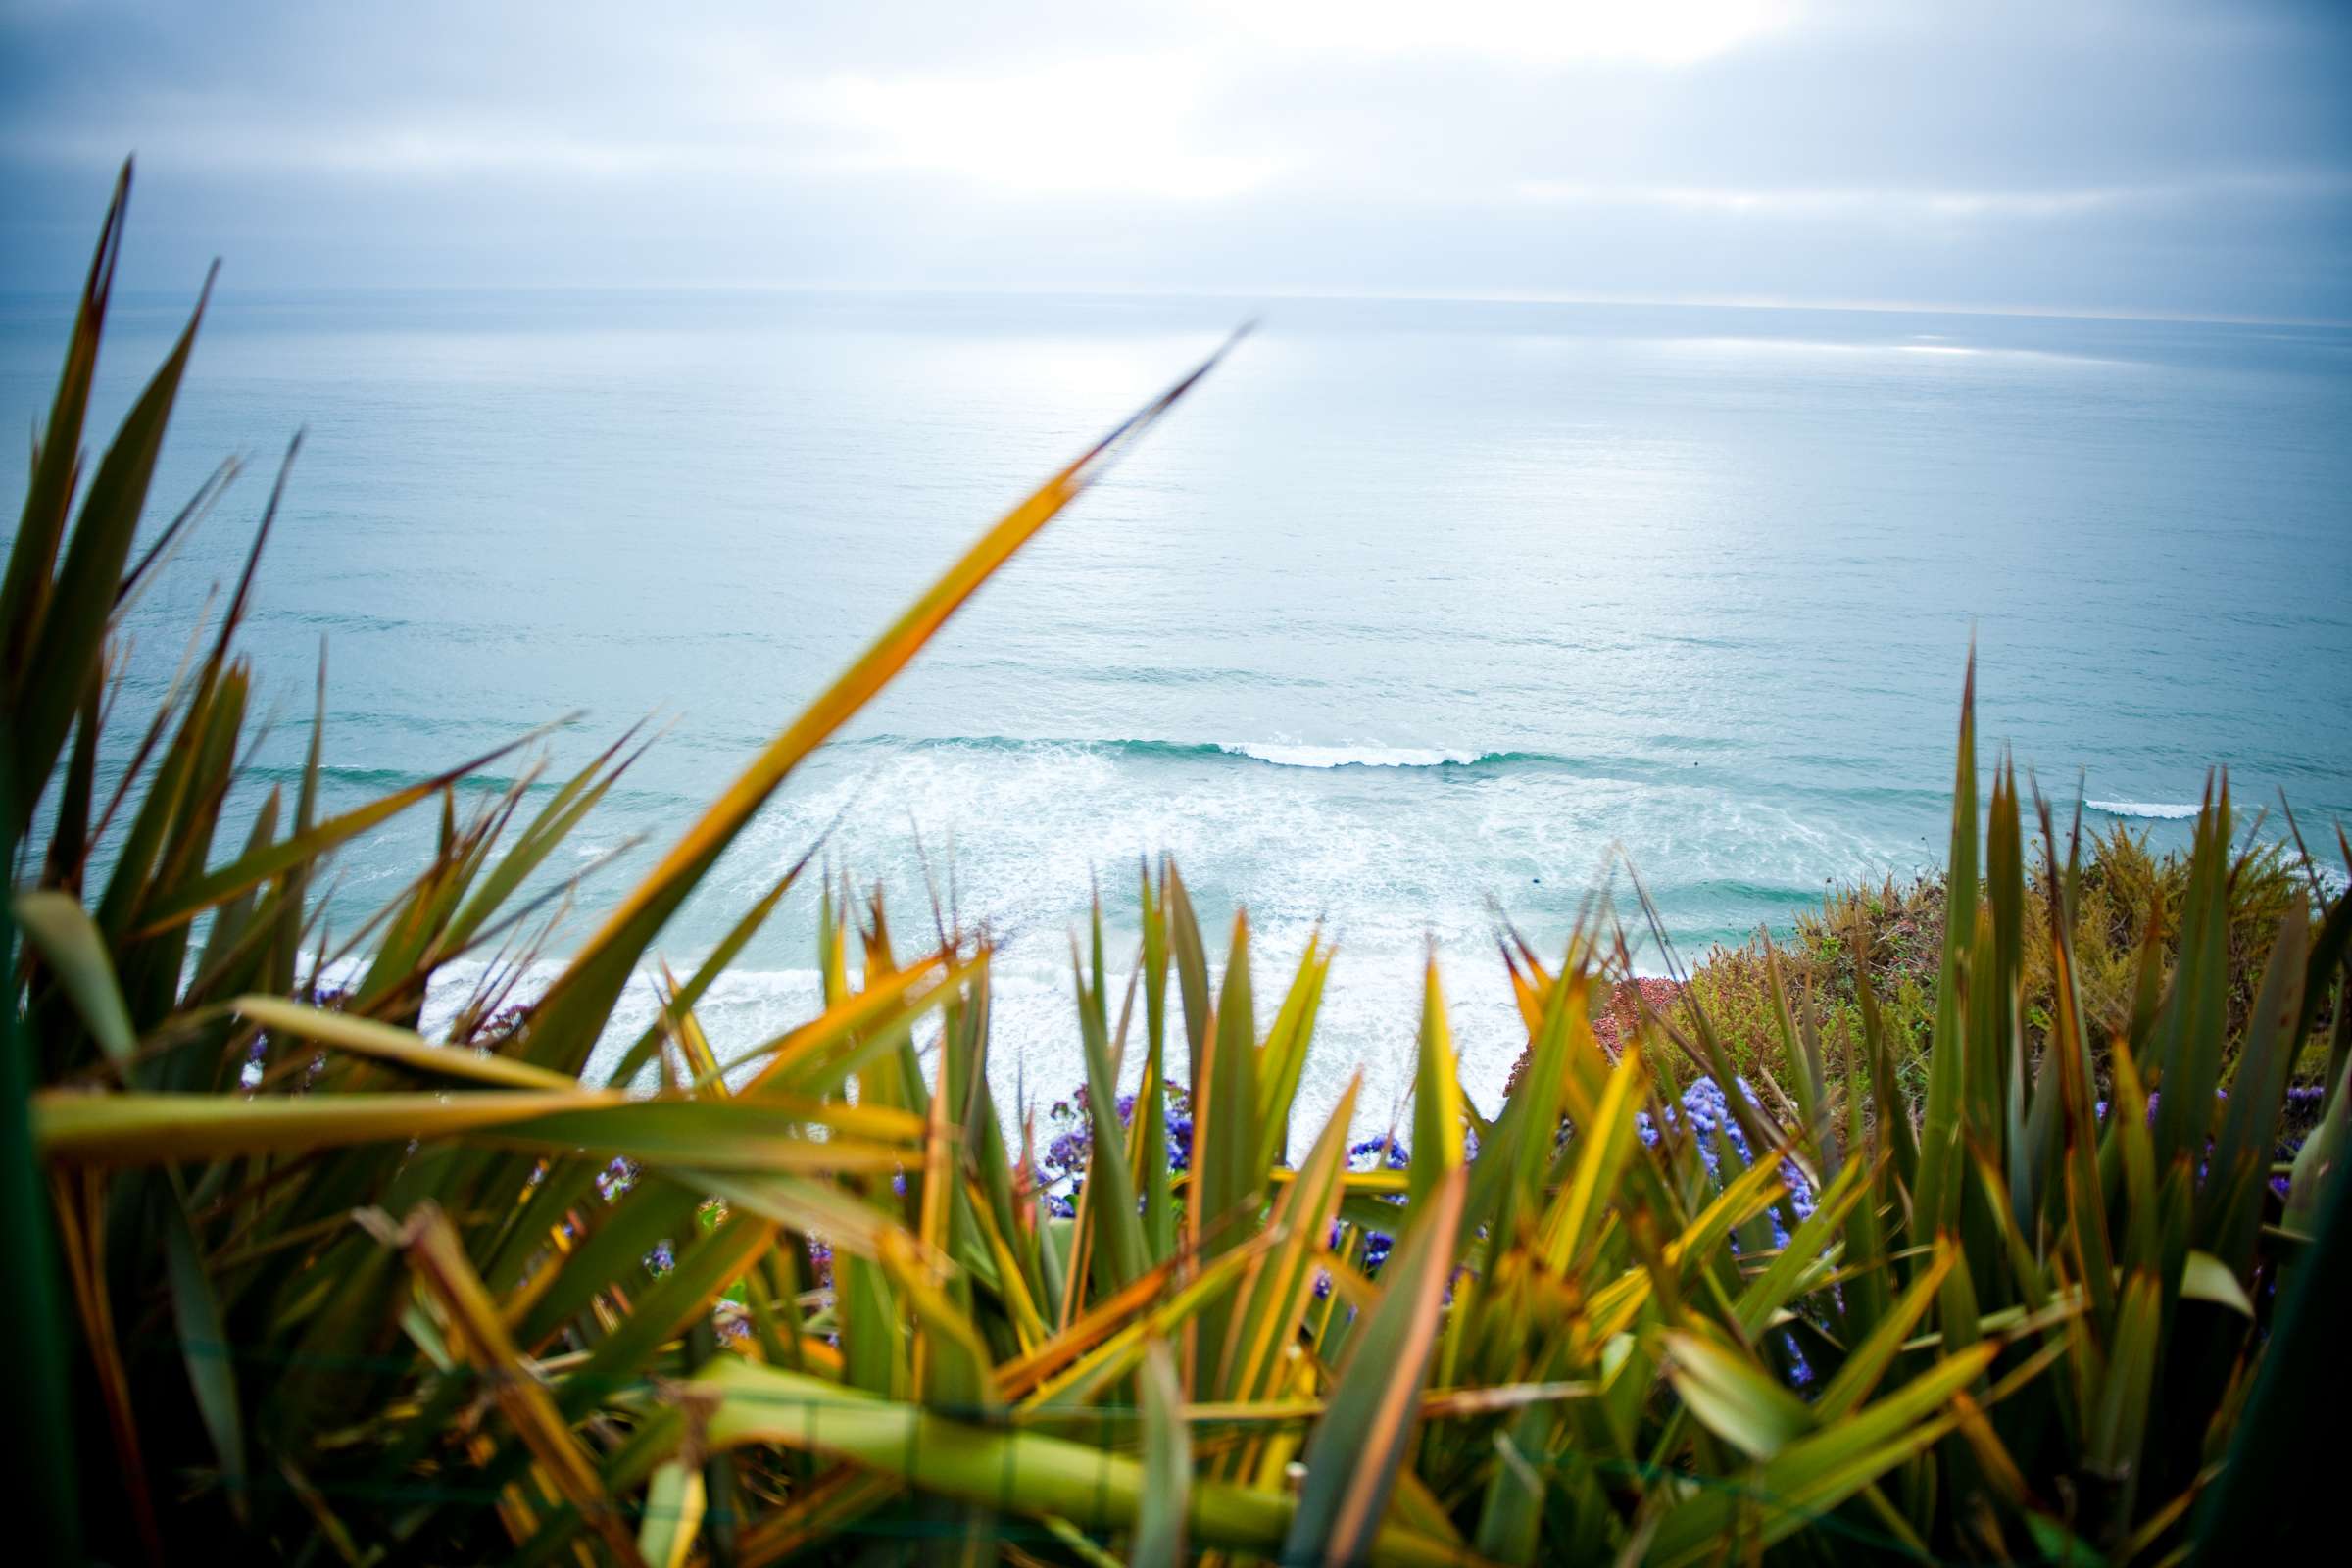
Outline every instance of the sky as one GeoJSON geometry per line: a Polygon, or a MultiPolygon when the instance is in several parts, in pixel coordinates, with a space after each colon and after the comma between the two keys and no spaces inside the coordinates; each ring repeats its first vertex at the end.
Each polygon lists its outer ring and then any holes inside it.
{"type": "Polygon", "coordinates": [[[794,286],[1736,301],[2335,320],[2352,315],[2352,4],[1773,0],[1014,0],[842,4],[538,3],[0,0],[0,289],[61,289],[77,284],[114,168],[131,151],[139,168],[125,283],[184,289],[220,254],[230,287],[794,286]]]}

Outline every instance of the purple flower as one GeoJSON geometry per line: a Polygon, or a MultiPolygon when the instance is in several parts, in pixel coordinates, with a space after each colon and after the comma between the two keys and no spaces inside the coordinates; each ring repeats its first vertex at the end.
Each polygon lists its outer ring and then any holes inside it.
{"type": "MultiPolygon", "coordinates": [[[[1698,1153],[1709,1174],[1721,1179],[1717,1138],[1730,1147],[1743,1163],[1752,1163],[1755,1157],[1721,1087],[1704,1077],[1697,1079],[1685,1091],[1679,1105],[1667,1107],[1668,1123],[1680,1122],[1695,1134],[1698,1153]]],[[[1791,1162],[1784,1161],[1779,1173],[1788,1191],[1789,1205],[1800,1221],[1812,1215],[1816,1197],[1804,1174],[1791,1162]]],[[[1770,1214],[1776,1246],[1786,1246],[1789,1237],[1777,1207],[1770,1214]]],[[[1637,1116],[1638,1133],[1645,1144],[1654,1144],[1659,1130],[1649,1126],[1646,1114],[1637,1116]]],[[[1735,1088],[1752,1107],[1754,1099],[1743,1079],[1735,1079],[1735,1088]]]]}
{"type": "Polygon", "coordinates": [[[595,1184],[600,1197],[609,1203],[615,1201],[634,1186],[640,1174],[639,1167],[624,1157],[615,1157],[595,1177],[595,1184]]]}
{"type": "Polygon", "coordinates": [[[1799,1348],[1793,1332],[1786,1331],[1780,1336],[1782,1347],[1788,1358],[1790,1383],[1799,1389],[1808,1388],[1814,1381],[1816,1373],[1799,1348]]]}

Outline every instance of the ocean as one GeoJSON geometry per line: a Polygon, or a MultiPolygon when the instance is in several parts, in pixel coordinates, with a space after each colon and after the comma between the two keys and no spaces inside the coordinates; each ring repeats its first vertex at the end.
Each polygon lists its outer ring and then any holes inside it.
{"type": "MultiPolygon", "coordinates": [[[[233,576],[286,437],[307,429],[245,639],[277,723],[254,756],[253,791],[296,775],[321,645],[329,663],[327,809],[340,809],[580,710],[550,741],[557,778],[647,714],[662,732],[579,838],[574,938],[835,672],[995,515],[1253,316],[1263,324],[1158,430],[1008,566],[846,734],[800,768],[660,945],[681,966],[823,833],[827,862],[888,889],[903,952],[932,930],[930,883],[1002,939],[992,1073],[1007,1102],[1058,1099],[1082,1080],[1067,943],[1099,882],[1119,966],[1133,947],[1138,858],[1173,852],[1213,934],[1247,905],[1265,1013],[1313,929],[1339,943],[1299,1118],[1365,1070],[1364,1121],[1384,1125],[1408,1083],[1423,951],[1438,945],[1473,1097],[1491,1107],[1520,1044],[1493,936],[1499,918],[1554,949],[1587,908],[1615,909],[1646,973],[1670,961],[1642,924],[1627,867],[1640,874],[1681,961],[1789,922],[1831,883],[1912,875],[1941,858],[1961,676],[1974,638],[1985,761],[2006,744],[2059,806],[2180,841],[2211,765],[2226,764],[2244,808],[2290,803],[2324,836],[2352,804],[2352,329],[1843,311],[1542,304],[721,292],[243,295],[226,292],[205,324],[155,492],[165,517],[228,452],[251,466],[137,611],[125,713],[154,701],[208,600],[233,576]]],[[[795,893],[704,1011],[722,1053],[809,1015],[814,992],[814,881],[795,893]]],[[[0,299],[0,415],[30,428],[46,414],[71,301],[0,299]]],[[[108,430],[165,351],[187,298],[119,301],[97,398],[108,430]]],[[[416,874],[437,824],[427,808],[342,855],[337,929],[416,874]]],[[[0,483],[23,484],[24,447],[8,442],[0,483]]]]}

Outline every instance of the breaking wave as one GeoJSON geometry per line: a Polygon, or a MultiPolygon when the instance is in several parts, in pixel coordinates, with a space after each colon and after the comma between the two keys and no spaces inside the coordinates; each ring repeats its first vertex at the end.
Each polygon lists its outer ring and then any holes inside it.
{"type": "Polygon", "coordinates": [[[2083,804],[2091,810],[2118,817],[2164,820],[2191,819],[2199,815],[2200,807],[2192,804],[2104,801],[2087,799],[2083,804]]]}

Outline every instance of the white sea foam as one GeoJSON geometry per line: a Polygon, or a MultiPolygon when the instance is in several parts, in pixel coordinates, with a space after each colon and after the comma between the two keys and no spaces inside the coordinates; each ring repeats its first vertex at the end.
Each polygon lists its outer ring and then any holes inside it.
{"type": "Polygon", "coordinates": [[[1348,766],[1388,767],[1423,767],[1475,763],[1490,754],[1453,750],[1361,746],[1321,746],[1273,743],[1219,743],[1219,750],[1279,765],[1324,769],[1348,766]]]}
{"type": "Polygon", "coordinates": [[[2092,810],[2121,817],[2167,820],[2189,819],[2199,815],[2200,806],[2189,804],[2085,800],[2084,805],[2092,810]]]}

